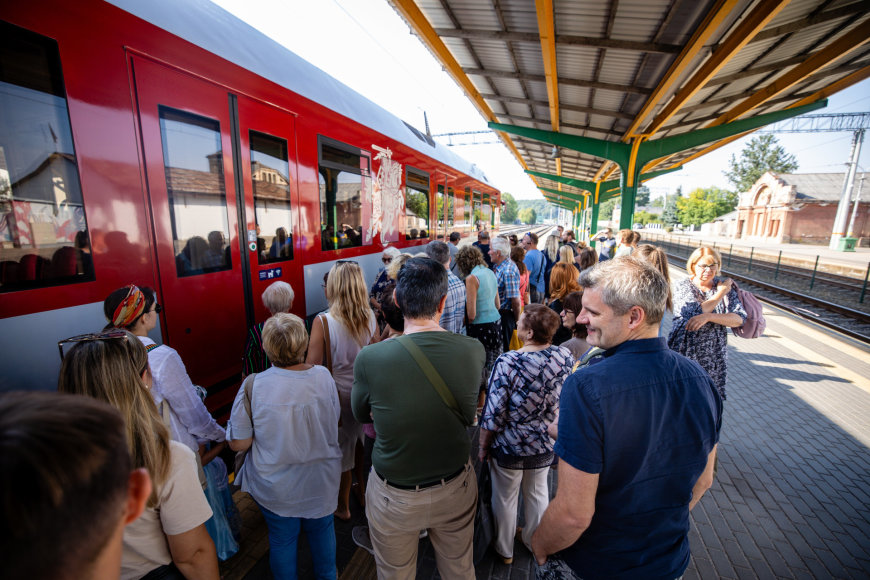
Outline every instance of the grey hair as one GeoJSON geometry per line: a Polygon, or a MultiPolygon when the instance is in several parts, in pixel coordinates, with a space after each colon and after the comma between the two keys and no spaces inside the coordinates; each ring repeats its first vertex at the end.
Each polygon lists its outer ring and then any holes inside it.
{"type": "Polygon", "coordinates": [[[276,281],[269,285],[264,291],[262,295],[262,300],[263,304],[272,315],[280,313],[289,312],[295,296],[294,292],[290,284],[282,281],[276,281]]]}
{"type": "Polygon", "coordinates": [[[600,292],[601,300],[618,315],[625,315],[632,307],[637,306],[643,309],[648,324],[658,324],[663,316],[669,291],[668,285],[661,273],[645,261],[629,256],[624,256],[599,263],[581,273],[579,283],[585,290],[594,289],[600,292]]]}
{"type": "Polygon", "coordinates": [[[382,254],[384,257],[395,258],[401,253],[395,246],[389,246],[384,249],[382,254]]]}
{"type": "Polygon", "coordinates": [[[492,250],[500,253],[503,258],[510,258],[510,244],[508,239],[503,237],[497,237],[492,239],[490,244],[492,250]]]}
{"type": "Polygon", "coordinates": [[[425,250],[426,255],[430,258],[441,264],[449,262],[450,258],[450,252],[446,243],[442,241],[433,241],[426,245],[425,250]]]}

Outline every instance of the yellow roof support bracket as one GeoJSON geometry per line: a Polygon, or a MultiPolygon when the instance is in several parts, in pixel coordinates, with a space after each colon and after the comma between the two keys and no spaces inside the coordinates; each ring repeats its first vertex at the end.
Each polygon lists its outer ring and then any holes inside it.
{"type": "Polygon", "coordinates": [[[554,12],[552,0],[535,0],[539,32],[549,105],[551,127],[553,131],[559,131],[560,127],[559,114],[559,103],[558,76],[556,62],[556,50],[555,33],[554,12]]]}

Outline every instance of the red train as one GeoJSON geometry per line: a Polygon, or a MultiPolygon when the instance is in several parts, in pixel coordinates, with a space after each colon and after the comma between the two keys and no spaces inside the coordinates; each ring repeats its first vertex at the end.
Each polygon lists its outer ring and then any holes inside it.
{"type": "Polygon", "coordinates": [[[445,231],[470,232],[479,219],[498,225],[499,192],[470,164],[213,4],[200,0],[5,2],[0,18],[0,375],[0,389],[54,389],[59,361],[57,340],[102,328],[102,300],[114,289],[130,283],[154,287],[163,306],[157,337],[179,350],[193,380],[216,393],[239,383],[245,329],[266,316],[259,295],[276,278],[292,283],[297,295],[292,311],[304,318],[326,307],[319,281],[336,259],[357,259],[372,280],[384,245],[415,246],[445,231]]]}

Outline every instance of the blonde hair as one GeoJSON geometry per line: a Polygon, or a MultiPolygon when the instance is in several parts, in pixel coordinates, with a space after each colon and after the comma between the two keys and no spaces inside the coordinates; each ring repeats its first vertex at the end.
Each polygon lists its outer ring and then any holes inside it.
{"type": "Polygon", "coordinates": [[[398,272],[407,260],[411,259],[410,255],[405,253],[401,253],[398,256],[393,258],[391,262],[386,268],[388,278],[392,280],[396,280],[398,276],[398,272]]]}
{"type": "Polygon", "coordinates": [[[574,292],[581,291],[581,288],[577,281],[579,274],[575,266],[564,262],[560,262],[555,264],[551,272],[550,285],[550,294],[552,299],[561,299],[569,293],[574,292]]]}
{"type": "Polygon", "coordinates": [[[574,264],[575,260],[573,249],[571,246],[565,245],[559,249],[559,259],[558,263],[574,264]]]}
{"type": "Polygon", "coordinates": [[[117,409],[124,419],[127,443],[134,468],[146,467],[154,485],[148,507],[157,507],[159,490],[168,477],[170,470],[169,432],[158,411],[151,394],[140,377],[148,368],[148,356],[145,348],[137,337],[126,331],[126,338],[78,341],[64,356],[59,376],[58,391],[67,393],[85,395],[107,403],[117,409]]]}
{"type": "Polygon", "coordinates": [[[280,367],[287,367],[303,362],[308,345],[309,338],[302,320],[297,315],[286,313],[278,313],[265,321],[262,333],[263,343],[263,348],[270,362],[274,365],[280,367]]]}
{"type": "Polygon", "coordinates": [[[689,257],[686,263],[686,270],[691,276],[695,275],[694,267],[699,260],[703,257],[712,256],[716,262],[717,266],[717,274],[720,270],[722,261],[720,253],[716,249],[706,246],[701,246],[694,251],[689,257]]]}
{"type": "Polygon", "coordinates": [[[544,251],[552,262],[558,261],[559,255],[559,242],[558,237],[553,235],[549,235],[545,241],[545,247],[544,251]]]}
{"type": "Polygon", "coordinates": [[[661,248],[648,244],[643,244],[637,247],[636,257],[644,260],[657,269],[663,276],[667,284],[668,290],[666,305],[666,310],[673,311],[673,303],[671,289],[671,283],[669,273],[669,265],[666,253],[661,248]]]}
{"type": "Polygon", "coordinates": [[[351,335],[358,344],[362,346],[367,345],[371,337],[371,327],[374,320],[374,315],[369,304],[368,294],[360,267],[355,262],[343,261],[338,261],[330,270],[327,282],[326,295],[329,305],[329,313],[346,326],[351,335]]]}

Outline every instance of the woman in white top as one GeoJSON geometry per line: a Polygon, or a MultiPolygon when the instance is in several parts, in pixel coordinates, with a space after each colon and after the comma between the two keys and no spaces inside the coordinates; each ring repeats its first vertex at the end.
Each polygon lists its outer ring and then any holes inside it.
{"type": "MultiPolygon", "coordinates": [[[[326,284],[326,297],[329,304],[328,312],[315,318],[312,324],[311,337],[306,360],[308,364],[326,365],[326,360],[323,319],[326,319],[329,332],[329,357],[331,364],[331,373],[337,386],[341,408],[341,421],[338,438],[342,454],[342,473],[335,515],[344,520],[350,519],[349,499],[352,481],[352,471],[355,465],[355,451],[357,443],[362,443],[362,425],[355,420],[350,405],[350,395],[353,384],[353,367],[356,356],[362,348],[372,342],[376,331],[376,323],[374,314],[370,307],[367,290],[360,267],[355,261],[338,260],[329,272],[326,284]]],[[[359,476],[360,502],[365,497],[364,478],[359,476]]]]}
{"type": "Polygon", "coordinates": [[[171,575],[180,573],[187,579],[219,579],[219,571],[215,547],[203,523],[213,516],[197,476],[193,452],[180,443],[171,440],[148,390],[151,380],[145,347],[129,332],[116,329],[99,334],[76,337],[63,342],[76,343],[64,357],[60,373],[58,391],[86,395],[106,402],[119,410],[124,419],[133,467],[147,469],[153,484],[153,490],[143,514],[125,528],[121,561],[121,580],[136,580],[150,573],[171,575]]]}
{"type": "Polygon", "coordinates": [[[225,441],[225,432],[210,415],[191,380],[177,351],[166,345],[158,345],[146,335],[156,327],[162,307],[157,303],[153,289],[147,287],[139,288],[131,285],[115,291],[104,300],[104,313],[111,327],[124,329],[137,336],[146,348],[153,381],[152,395],[161,415],[167,414],[170,420],[171,438],[185,445],[196,453],[200,453],[202,465],[208,463],[223,449],[223,444],[215,445],[206,453],[204,444],[210,441],[221,442],[225,441]],[[164,404],[169,405],[164,414],[164,404]]]}
{"type": "Polygon", "coordinates": [[[274,578],[296,578],[298,537],[300,529],[305,531],[312,554],[317,579],[336,579],[336,542],[333,519],[341,474],[342,455],[338,442],[338,421],[340,409],[335,383],[326,368],[302,362],[309,343],[302,319],[292,314],[281,313],[268,319],[263,328],[263,345],[272,367],[254,377],[250,395],[250,416],[245,406],[245,389],[240,388],[235,400],[228,429],[229,446],[236,451],[251,449],[237,479],[243,491],[249,492],[261,508],[269,530],[270,562],[274,578]]]}

